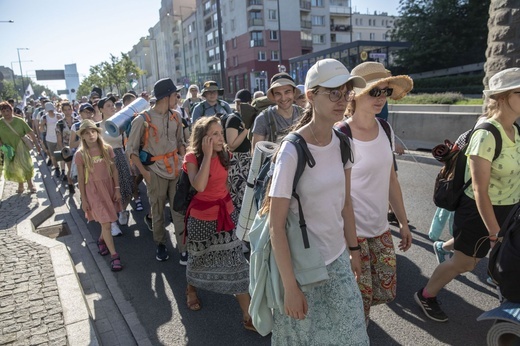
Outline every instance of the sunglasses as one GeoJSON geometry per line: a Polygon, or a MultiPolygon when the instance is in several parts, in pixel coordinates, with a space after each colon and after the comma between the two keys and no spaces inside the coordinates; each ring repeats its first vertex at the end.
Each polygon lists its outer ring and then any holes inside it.
{"type": "Polygon", "coordinates": [[[369,95],[372,97],[378,97],[383,94],[387,97],[390,97],[393,93],[393,88],[386,88],[382,89],[375,87],[369,91],[369,95]]]}
{"type": "Polygon", "coordinates": [[[356,93],[352,90],[347,90],[343,92],[337,89],[334,90],[319,92],[316,94],[328,94],[329,96],[329,100],[332,102],[338,102],[344,95],[344,99],[348,102],[353,100],[356,93]]]}

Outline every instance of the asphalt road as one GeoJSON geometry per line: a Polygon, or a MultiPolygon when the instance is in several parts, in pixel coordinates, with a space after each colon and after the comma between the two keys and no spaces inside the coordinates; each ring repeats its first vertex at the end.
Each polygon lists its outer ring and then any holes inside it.
{"type": "MultiPolygon", "coordinates": [[[[498,302],[495,291],[485,284],[487,260],[483,260],[473,272],[460,276],[448,285],[439,295],[442,306],[450,319],[446,324],[427,320],[413,299],[413,293],[425,284],[437,264],[433,253],[432,244],[427,235],[430,223],[435,210],[431,197],[434,179],[440,167],[416,162],[398,160],[399,176],[414,240],[412,248],[405,253],[399,252],[397,256],[398,283],[396,300],[388,305],[373,307],[368,333],[373,345],[486,345],[486,334],[492,322],[477,322],[476,319],[481,313],[497,306],[498,302]]],[[[262,337],[255,333],[245,330],[241,325],[241,314],[237,301],[232,297],[199,290],[199,294],[203,307],[200,311],[194,312],[187,309],[185,301],[185,268],[178,263],[179,255],[175,248],[172,223],[167,227],[170,232],[169,250],[170,258],[167,262],[155,261],[155,247],[152,237],[143,220],[146,211],[139,212],[131,211],[129,226],[122,226],[124,236],[116,238],[116,245],[126,269],[114,274],[127,300],[132,303],[140,320],[154,345],[270,345],[270,337],[262,337]]],[[[99,225],[90,223],[87,227],[96,238],[100,233],[99,225]]],[[[391,227],[398,242],[397,228],[391,227]]],[[[145,210],[149,207],[145,201],[145,210]]]]}

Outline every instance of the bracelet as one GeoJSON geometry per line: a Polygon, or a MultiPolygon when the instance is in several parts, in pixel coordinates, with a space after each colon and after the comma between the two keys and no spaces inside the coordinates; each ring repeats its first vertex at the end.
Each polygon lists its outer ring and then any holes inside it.
{"type": "Polygon", "coordinates": [[[118,186],[116,186],[115,189],[120,189],[120,187],[118,186]]]}
{"type": "Polygon", "coordinates": [[[350,251],[354,251],[361,250],[361,246],[358,244],[357,246],[353,247],[348,247],[350,251]]]}

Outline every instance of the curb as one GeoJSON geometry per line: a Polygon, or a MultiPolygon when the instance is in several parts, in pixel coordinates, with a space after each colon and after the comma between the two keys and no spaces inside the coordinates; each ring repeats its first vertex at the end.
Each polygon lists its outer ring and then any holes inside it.
{"type": "MultiPolygon", "coordinates": [[[[34,184],[38,189],[37,195],[38,199],[38,207],[27,215],[18,220],[16,228],[18,236],[48,248],[50,253],[54,273],[57,283],[59,297],[63,312],[63,317],[67,335],[68,345],[74,346],[87,345],[98,346],[100,344],[83,292],[80,282],[73,263],[66,246],[62,243],[53,239],[43,236],[35,232],[36,228],[54,214],[54,209],[51,203],[42,177],[41,168],[37,159],[32,158],[38,168],[34,178],[34,184]]],[[[1,178],[0,187],[3,194],[4,180],[1,178]]]]}

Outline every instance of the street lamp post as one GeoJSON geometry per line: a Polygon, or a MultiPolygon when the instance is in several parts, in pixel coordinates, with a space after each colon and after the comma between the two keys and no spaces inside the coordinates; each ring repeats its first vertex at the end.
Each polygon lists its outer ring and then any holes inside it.
{"type": "MultiPolygon", "coordinates": [[[[12,74],[13,86],[16,92],[15,72],[14,74],[13,62],[14,63],[21,63],[18,61],[11,61],[11,68],[12,74]]],[[[24,60],[20,62],[33,62],[33,60],[24,60]]],[[[23,81],[23,77],[22,75],[22,79],[23,81]]],[[[26,90],[22,91],[25,92],[25,91],[26,90]]]]}
{"type": "Polygon", "coordinates": [[[25,85],[23,77],[22,66],[20,58],[20,54],[19,51],[22,50],[29,50],[29,48],[15,48],[17,49],[19,65],[20,65],[20,75],[22,79],[22,92],[25,96],[25,85]]]}

